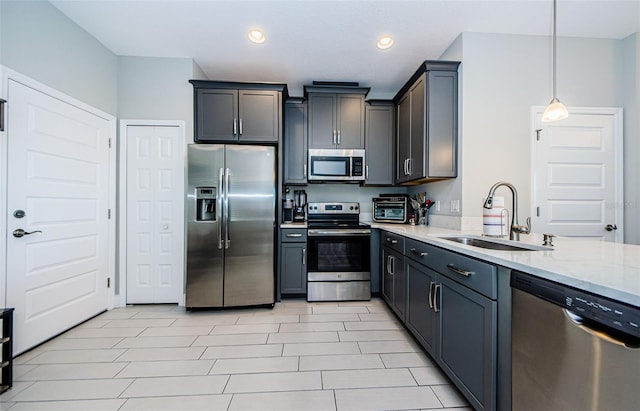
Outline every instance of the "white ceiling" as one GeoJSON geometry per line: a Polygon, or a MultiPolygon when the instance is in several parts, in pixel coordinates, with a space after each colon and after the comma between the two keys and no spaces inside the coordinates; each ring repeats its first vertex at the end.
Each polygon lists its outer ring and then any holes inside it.
{"type": "MultiPolygon", "coordinates": [[[[211,80],[283,82],[288,84],[291,95],[302,96],[302,86],[315,80],[334,81],[357,81],[372,88],[369,98],[390,98],[395,94],[424,59],[438,59],[461,32],[483,32],[550,36],[552,23],[552,0],[344,0],[340,1],[328,0],[247,1],[243,0],[50,0],[52,4],[119,56],[180,57],[193,58],[211,80]],[[247,37],[248,30],[255,27],[263,29],[268,40],[262,45],[251,44],[247,37]],[[386,33],[394,37],[395,45],[390,49],[380,52],[375,46],[376,38],[386,33]]],[[[567,36],[621,39],[640,30],[640,0],[558,0],[558,36],[567,36]]]]}

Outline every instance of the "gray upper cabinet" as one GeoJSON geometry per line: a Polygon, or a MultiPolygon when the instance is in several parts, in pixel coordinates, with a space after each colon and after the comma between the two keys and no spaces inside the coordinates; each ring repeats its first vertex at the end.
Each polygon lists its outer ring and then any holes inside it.
{"type": "Polygon", "coordinates": [[[425,61],[394,99],[397,108],[396,183],[408,183],[413,184],[447,178],[457,177],[458,101],[458,78],[457,69],[460,62],[434,61],[425,61]]]}
{"type": "Polygon", "coordinates": [[[366,165],[365,180],[364,185],[393,185],[394,181],[394,153],[393,149],[394,145],[394,123],[395,109],[392,101],[385,101],[375,100],[368,102],[365,108],[365,133],[366,165]]]}
{"type": "Polygon", "coordinates": [[[308,101],[308,130],[309,148],[316,149],[328,148],[343,149],[353,149],[364,148],[365,144],[364,138],[365,132],[365,116],[364,99],[369,89],[356,86],[343,86],[337,87],[312,85],[314,86],[305,86],[305,95],[308,101]]]}
{"type": "Polygon", "coordinates": [[[286,101],[285,108],[284,154],[284,184],[306,184],[307,182],[307,115],[307,103],[301,100],[286,101]]]}
{"type": "Polygon", "coordinates": [[[243,83],[191,80],[194,87],[195,142],[244,143],[277,143],[280,139],[282,128],[282,109],[283,93],[286,93],[286,85],[277,84],[243,83]]]}

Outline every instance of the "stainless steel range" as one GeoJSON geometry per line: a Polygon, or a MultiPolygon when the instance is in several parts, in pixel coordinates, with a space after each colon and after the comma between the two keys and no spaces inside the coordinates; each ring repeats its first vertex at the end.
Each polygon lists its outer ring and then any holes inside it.
{"type": "Polygon", "coordinates": [[[307,270],[307,301],[335,301],[370,300],[371,296],[370,249],[370,242],[371,230],[369,225],[359,222],[360,203],[308,203],[307,270]]]}

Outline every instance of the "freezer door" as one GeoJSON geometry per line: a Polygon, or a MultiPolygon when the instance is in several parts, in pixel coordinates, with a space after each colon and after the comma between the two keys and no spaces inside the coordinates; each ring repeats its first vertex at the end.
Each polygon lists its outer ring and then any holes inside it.
{"type": "Polygon", "coordinates": [[[188,183],[186,205],[187,255],[186,290],[186,307],[223,307],[223,288],[224,248],[221,241],[223,208],[222,195],[223,191],[221,173],[224,169],[224,145],[189,144],[187,153],[188,157],[188,183]]]}
{"type": "Polygon", "coordinates": [[[228,204],[225,241],[228,247],[225,251],[225,267],[224,306],[234,306],[271,304],[275,302],[274,248],[275,226],[275,198],[276,192],[275,181],[276,159],[274,147],[260,146],[241,146],[227,145],[226,150],[226,179],[228,179],[228,204]]]}

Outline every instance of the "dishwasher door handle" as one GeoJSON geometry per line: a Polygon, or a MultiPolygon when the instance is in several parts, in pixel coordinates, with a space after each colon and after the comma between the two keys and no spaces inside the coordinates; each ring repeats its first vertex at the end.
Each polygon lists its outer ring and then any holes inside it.
{"type": "MultiPolygon", "coordinates": [[[[592,321],[587,321],[582,317],[566,309],[563,309],[566,317],[571,324],[596,338],[604,340],[616,345],[626,348],[626,349],[639,350],[640,348],[639,342],[637,338],[629,336],[629,341],[626,341],[617,336],[612,335],[604,329],[599,329],[598,324],[592,321]]],[[[621,332],[621,336],[626,336],[628,335],[621,332]]]]}

